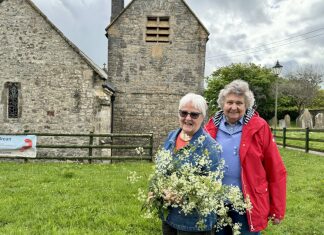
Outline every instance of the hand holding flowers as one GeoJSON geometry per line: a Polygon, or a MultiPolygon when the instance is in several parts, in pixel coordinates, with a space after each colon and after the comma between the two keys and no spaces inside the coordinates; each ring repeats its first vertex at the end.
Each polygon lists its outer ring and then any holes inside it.
{"type": "MultiPolygon", "coordinates": [[[[244,200],[241,192],[238,187],[222,185],[223,172],[224,162],[220,159],[217,167],[211,159],[210,152],[205,149],[201,151],[195,151],[203,145],[204,136],[200,136],[203,138],[199,137],[196,142],[184,148],[179,151],[173,152],[163,149],[156,154],[156,164],[155,169],[150,178],[149,188],[146,194],[142,191],[140,197],[147,216],[157,215],[166,218],[171,208],[176,208],[185,215],[196,213],[199,218],[196,227],[203,230],[205,225],[204,220],[208,215],[212,214],[216,215],[217,219],[216,228],[221,228],[227,225],[232,226],[234,232],[238,235],[240,224],[233,224],[231,220],[227,215],[228,210],[234,210],[243,213],[248,209],[252,209],[248,199],[244,200]]],[[[221,152],[221,146],[215,146],[216,150],[221,152]]]]}

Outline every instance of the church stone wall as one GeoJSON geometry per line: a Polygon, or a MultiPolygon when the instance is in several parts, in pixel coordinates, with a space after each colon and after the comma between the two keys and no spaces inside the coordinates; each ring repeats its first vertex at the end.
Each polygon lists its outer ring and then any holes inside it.
{"type": "MultiPolygon", "coordinates": [[[[108,117],[103,117],[97,113],[101,111],[100,100],[96,95],[97,91],[102,93],[102,80],[98,78],[94,71],[85,61],[49,23],[29,4],[23,0],[5,0],[0,3],[0,62],[1,66],[0,73],[0,131],[12,133],[28,131],[33,132],[60,133],[87,133],[102,128],[98,125],[97,120],[106,123],[104,133],[110,131],[110,112],[105,111],[108,117]],[[7,118],[7,107],[8,91],[4,85],[8,82],[19,82],[19,109],[20,113],[18,118],[7,118]]],[[[40,154],[53,156],[53,152],[59,155],[79,156],[86,154],[88,150],[72,149],[72,151],[52,149],[38,149],[40,154]]],[[[78,138],[73,140],[56,137],[43,138],[39,137],[39,141],[47,144],[51,142],[76,143],[89,143],[89,138],[78,138]]],[[[106,99],[105,94],[101,94],[101,98],[106,99]]],[[[106,106],[110,106],[110,99],[106,106]]]]}
{"type": "Polygon", "coordinates": [[[153,132],[155,148],[162,143],[169,131],[178,127],[178,103],[180,98],[188,92],[203,94],[203,84],[205,53],[208,34],[182,1],[178,0],[167,1],[153,0],[149,1],[143,0],[132,1],[129,6],[116,20],[113,24],[108,27],[108,78],[114,85],[116,89],[116,97],[114,107],[113,132],[142,133],[153,132]],[[147,16],[169,16],[170,32],[170,43],[151,43],[145,41],[147,16]]]}

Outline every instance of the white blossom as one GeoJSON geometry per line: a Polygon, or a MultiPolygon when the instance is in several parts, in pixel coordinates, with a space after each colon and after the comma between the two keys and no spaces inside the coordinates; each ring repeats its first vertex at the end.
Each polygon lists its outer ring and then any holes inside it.
{"type": "Polygon", "coordinates": [[[137,147],[139,148],[135,148],[136,153],[141,156],[144,155],[144,148],[142,147],[137,147]]]}
{"type": "Polygon", "coordinates": [[[131,171],[129,175],[128,174],[127,178],[131,183],[135,183],[140,179],[143,177],[139,176],[138,176],[136,171],[131,171]]]}
{"type": "MultiPolygon", "coordinates": [[[[150,177],[149,187],[147,192],[139,191],[138,199],[143,202],[145,217],[149,217],[153,215],[161,215],[161,212],[167,212],[167,209],[171,207],[180,209],[186,215],[197,211],[200,219],[196,225],[198,229],[203,229],[205,224],[204,218],[211,213],[217,214],[217,223],[215,227],[219,229],[227,225],[231,226],[234,234],[239,234],[240,224],[233,224],[232,220],[226,213],[231,209],[243,214],[247,209],[251,209],[251,204],[248,197],[244,199],[241,191],[238,187],[221,185],[224,173],[224,160],[219,160],[218,168],[214,171],[210,171],[212,162],[207,149],[203,149],[202,153],[198,155],[196,150],[203,147],[205,136],[201,135],[194,144],[190,145],[175,153],[164,149],[159,150],[155,157],[155,166],[153,174],[150,177]],[[228,207],[229,201],[233,208],[228,207]]],[[[137,179],[136,174],[132,173],[129,179],[133,180],[137,179]]],[[[218,144],[216,147],[217,152],[222,152],[222,147],[218,144]]]]}

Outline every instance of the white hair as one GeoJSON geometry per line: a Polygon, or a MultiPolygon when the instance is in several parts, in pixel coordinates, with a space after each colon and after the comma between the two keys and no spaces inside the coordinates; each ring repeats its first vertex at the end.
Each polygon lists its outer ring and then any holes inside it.
{"type": "Polygon", "coordinates": [[[193,107],[197,109],[202,113],[203,117],[207,116],[206,115],[207,109],[208,108],[207,103],[204,97],[200,95],[192,93],[188,93],[180,99],[179,106],[179,110],[181,110],[181,108],[187,104],[191,103],[193,106],[193,107]]]}
{"type": "Polygon", "coordinates": [[[238,96],[243,96],[245,101],[245,104],[246,108],[252,108],[254,104],[255,100],[253,93],[249,88],[249,87],[248,83],[242,80],[238,79],[237,80],[233,80],[232,82],[228,84],[220,91],[217,102],[219,106],[219,107],[223,109],[226,96],[230,94],[234,94],[238,96]]]}

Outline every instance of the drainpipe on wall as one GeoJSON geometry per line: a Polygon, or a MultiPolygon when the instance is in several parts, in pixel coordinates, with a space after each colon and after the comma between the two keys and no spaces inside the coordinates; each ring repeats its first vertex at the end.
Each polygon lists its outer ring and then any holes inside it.
{"type": "Polygon", "coordinates": [[[115,95],[112,95],[111,98],[111,133],[113,133],[113,123],[114,125],[113,121],[114,111],[114,107],[115,95]]]}

